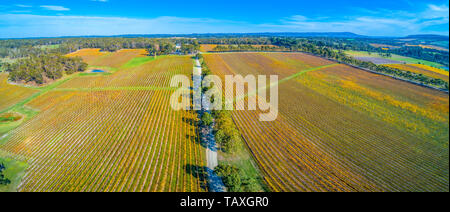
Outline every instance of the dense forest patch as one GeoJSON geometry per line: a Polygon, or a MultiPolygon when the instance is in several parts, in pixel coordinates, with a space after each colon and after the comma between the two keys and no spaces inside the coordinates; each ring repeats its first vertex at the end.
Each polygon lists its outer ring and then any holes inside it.
{"type": "Polygon", "coordinates": [[[28,84],[40,85],[48,83],[60,78],[65,74],[69,75],[78,72],[82,72],[86,70],[87,64],[83,62],[81,58],[77,57],[71,58],[67,57],[57,54],[49,54],[47,55],[33,55],[29,57],[20,59],[15,62],[16,63],[6,65],[5,71],[9,73],[9,80],[14,82],[28,84]]]}

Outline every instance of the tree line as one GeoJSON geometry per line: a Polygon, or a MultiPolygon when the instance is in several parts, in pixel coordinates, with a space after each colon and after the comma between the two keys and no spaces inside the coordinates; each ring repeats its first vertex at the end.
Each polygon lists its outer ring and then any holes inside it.
{"type": "Polygon", "coordinates": [[[249,175],[242,170],[233,165],[229,165],[221,164],[220,165],[216,167],[214,171],[222,180],[227,189],[228,192],[260,192],[260,189],[256,179],[248,176],[249,175]]]}
{"type": "Polygon", "coordinates": [[[60,54],[39,54],[37,55],[30,55],[26,58],[18,59],[15,63],[11,64],[6,64],[5,71],[9,73],[9,80],[14,82],[27,83],[31,83],[35,84],[40,85],[47,83],[60,78],[65,74],[69,75],[77,72],[81,72],[85,71],[88,65],[83,62],[81,58],[77,57],[72,58],[66,57],[60,54]]]}
{"type": "Polygon", "coordinates": [[[147,49],[147,52],[148,50],[150,56],[166,55],[174,53],[183,54],[185,55],[197,53],[199,50],[200,46],[197,40],[189,40],[189,42],[186,42],[186,40],[180,40],[173,42],[169,40],[160,40],[160,42],[151,44],[150,45],[147,49]],[[176,48],[177,45],[181,45],[179,49],[176,48]]]}
{"type": "Polygon", "coordinates": [[[444,65],[448,67],[449,65],[449,52],[435,49],[425,49],[421,47],[417,46],[408,46],[404,45],[403,46],[404,42],[391,38],[393,39],[382,38],[384,39],[366,38],[349,39],[339,38],[333,38],[330,37],[326,38],[315,38],[303,39],[313,43],[316,45],[321,47],[326,46],[338,50],[344,50],[365,51],[375,53],[392,55],[393,54],[434,62],[444,65]],[[371,43],[380,43],[385,44],[391,46],[395,46],[395,48],[384,49],[381,47],[372,46],[371,43]]]}
{"type": "Polygon", "coordinates": [[[241,37],[237,38],[201,38],[197,41],[201,44],[209,44],[228,45],[270,45],[271,43],[270,39],[265,37],[241,37]]]}
{"type": "Polygon", "coordinates": [[[253,51],[285,51],[287,50],[283,47],[268,45],[253,45],[240,44],[236,45],[219,45],[214,48],[213,51],[218,52],[234,52],[253,51]]]}
{"type": "MultiPolygon", "coordinates": [[[[241,135],[235,124],[232,119],[231,111],[223,110],[213,110],[211,113],[207,112],[204,113],[201,120],[202,124],[210,126],[215,120],[214,130],[214,134],[216,142],[218,145],[220,150],[226,153],[235,153],[239,151],[243,142],[241,135]]],[[[203,77],[211,74],[210,70],[207,66],[203,60],[202,64],[202,73],[203,77]]],[[[202,87],[202,92],[207,92],[210,88],[206,87],[202,87]]],[[[196,57],[202,57],[199,53],[196,57]]]]}

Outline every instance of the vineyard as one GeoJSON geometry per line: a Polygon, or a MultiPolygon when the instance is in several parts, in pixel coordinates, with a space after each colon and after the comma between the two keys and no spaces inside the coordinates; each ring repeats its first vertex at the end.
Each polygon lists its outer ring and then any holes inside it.
{"type": "Polygon", "coordinates": [[[40,111],[36,115],[8,133],[7,137],[0,141],[0,153],[18,161],[28,162],[28,167],[17,189],[19,191],[207,191],[204,173],[205,159],[205,149],[201,146],[196,127],[197,117],[196,113],[189,111],[173,111],[170,106],[170,97],[174,89],[168,86],[171,75],[181,73],[189,76],[192,72],[192,60],[187,56],[170,56],[158,58],[146,58],[144,50],[123,50],[112,53],[102,53],[97,50],[88,49],[78,51],[68,56],[80,56],[92,66],[100,66],[115,71],[108,75],[77,75],[58,84],[46,92],[27,102],[24,106],[40,111]]]}
{"type": "Polygon", "coordinates": [[[13,105],[37,92],[37,91],[32,89],[14,85],[7,83],[8,77],[9,76],[5,73],[0,73],[0,113],[1,113],[9,107],[13,106],[13,105]]]}
{"type": "MultiPolygon", "coordinates": [[[[259,115],[268,111],[233,111],[233,118],[261,172],[268,187],[274,191],[449,191],[448,175],[449,103],[448,94],[357,69],[303,53],[225,53],[221,54],[204,54],[204,60],[213,73],[222,77],[227,74],[279,75],[279,115],[274,122],[259,122],[259,115]]],[[[14,183],[17,191],[207,191],[205,171],[206,157],[196,124],[199,120],[195,111],[173,111],[170,106],[170,97],[175,89],[169,86],[171,77],[178,74],[191,76],[193,63],[189,56],[170,56],[148,57],[144,49],[121,50],[114,52],[101,52],[97,49],[82,49],[67,56],[81,56],[91,67],[108,71],[102,74],[90,73],[73,74],[41,88],[28,88],[7,83],[7,74],[0,74],[0,116],[5,123],[14,122],[7,127],[4,135],[0,132],[0,156],[26,168],[22,178],[14,183]]],[[[425,74],[439,75],[448,80],[448,74],[424,65],[398,64],[399,68],[406,68],[425,74]]],[[[258,96],[239,93],[235,103],[249,99],[257,100],[258,96]]]]}
{"type": "MultiPolygon", "coordinates": [[[[234,111],[233,117],[255,159],[263,173],[266,182],[273,191],[448,191],[449,186],[448,173],[449,105],[448,94],[414,85],[328,61],[320,58],[298,53],[235,53],[231,54],[204,54],[206,63],[214,73],[222,76],[228,74],[250,74],[279,74],[279,117],[273,122],[258,122],[259,114],[265,111],[234,111]]],[[[253,95],[246,98],[258,98],[253,95]]]]}
{"type": "Polygon", "coordinates": [[[203,52],[207,52],[212,51],[218,46],[215,44],[201,44],[200,47],[200,51],[203,52]]]}

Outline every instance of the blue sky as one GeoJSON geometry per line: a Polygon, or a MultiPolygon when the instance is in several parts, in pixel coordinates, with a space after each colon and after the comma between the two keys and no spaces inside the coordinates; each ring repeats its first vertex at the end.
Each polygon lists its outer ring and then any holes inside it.
{"type": "Polygon", "coordinates": [[[319,1],[307,0],[263,0],[255,1],[233,0],[224,1],[220,0],[199,0],[193,1],[181,0],[158,1],[146,0],[37,0],[0,0],[0,38],[43,37],[93,35],[150,34],[165,34],[243,32],[351,32],[365,35],[384,36],[399,36],[427,33],[449,35],[449,2],[440,0],[398,0],[376,1],[346,0],[323,0],[319,1]]]}

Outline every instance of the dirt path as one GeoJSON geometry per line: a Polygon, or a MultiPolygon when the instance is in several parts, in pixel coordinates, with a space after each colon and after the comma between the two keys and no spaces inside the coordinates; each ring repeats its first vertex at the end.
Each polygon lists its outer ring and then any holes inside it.
{"type": "MultiPolygon", "coordinates": [[[[206,144],[206,155],[207,165],[208,181],[209,191],[214,192],[225,192],[226,190],[221,178],[214,173],[214,169],[218,166],[217,152],[217,148],[216,143],[213,132],[213,126],[202,126],[200,132],[201,137],[201,141],[206,144]]],[[[195,60],[195,65],[193,69],[194,92],[199,91],[201,88],[202,72],[200,63],[198,59],[195,60]]],[[[210,112],[203,109],[198,111],[200,118],[204,113],[208,113],[210,112]]],[[[203,96],[194,103],[200,104],[200,102],[203,96]]]]}

